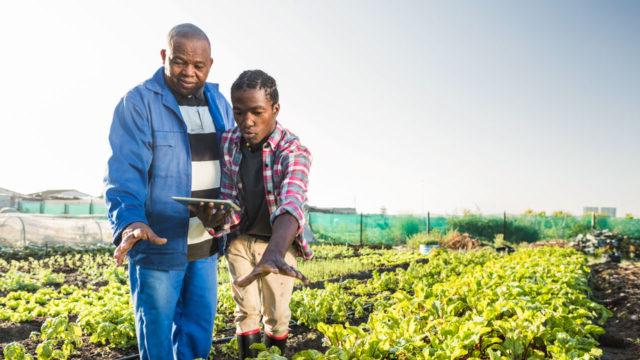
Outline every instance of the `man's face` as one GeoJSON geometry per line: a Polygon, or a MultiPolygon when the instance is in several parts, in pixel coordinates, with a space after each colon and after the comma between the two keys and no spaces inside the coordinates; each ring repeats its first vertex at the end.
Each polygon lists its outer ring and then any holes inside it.
{"type": "Polygon", "coordinates": [[[272,104],[271,100],[266,96],[264,89],[248,89],[235,92],[231,94],[234,116],[236,123],[240,129],[243,137],[250,145],[256,145],[271,134],[275,127],[276,123],[276,118],[279,111],[280,104],[272,104]]]}
{"type": "Polygon", "coordinates": [[[213,62],[210,54],[211,52],[209,44],[205,40],[199,39],[175,38],[173,42],[173,48],[166,50],[161,50],[161,56],[163,61],[165,72],[165,79],[169,87],[174,91],[185,96],[191,96],[204,86],[206,80],[213,62]]]}

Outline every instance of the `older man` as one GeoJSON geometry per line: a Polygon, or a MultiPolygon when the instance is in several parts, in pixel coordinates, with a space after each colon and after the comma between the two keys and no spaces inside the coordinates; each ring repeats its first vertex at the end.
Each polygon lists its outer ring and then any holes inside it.
{"type": "Polygon", "coordinates": [[[216,306],[218,241],[214,240],[197,216],[185,206],[172,200],[171,196],[215,198],[220,194],[220,143],[222,133],[235,125],[231,108],[216,84],[206,82],[212,63],[210,41],[202,30],[191,24],[176,25],[169,33],[167,48],[160,51],[163,65],[152,77],[126,94],[116,107],[109,138],[112,151],[105,180],[105,195],[109,219],[114,229],[115,259],[120,265],[128,253],[129,273],[140,359],[180,359],[207,358],[210,350],[216,306]]]}

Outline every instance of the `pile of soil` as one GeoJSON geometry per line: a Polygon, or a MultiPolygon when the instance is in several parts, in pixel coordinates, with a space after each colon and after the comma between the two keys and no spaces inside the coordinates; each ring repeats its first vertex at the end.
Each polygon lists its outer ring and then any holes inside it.
{"type": "Polygon", "coordinates": [[[618,264],[610,262],[595,264],[591,266],[592,277],[591,284],[596,299],[614,313],[605,326],[606,333],[599,338],[604,352],[602,359],[607,360],[640,360],[640,263],[628,263],[618,264]]]}
{"type": "Polygon", "coordinates": [[[440,245],[444,248],[455,250],[469,250],[474,249],[480,247],[480,241],[471,237],[468,233],[461,233],[454,230],[443,237],[440,241],[440,245]]]}

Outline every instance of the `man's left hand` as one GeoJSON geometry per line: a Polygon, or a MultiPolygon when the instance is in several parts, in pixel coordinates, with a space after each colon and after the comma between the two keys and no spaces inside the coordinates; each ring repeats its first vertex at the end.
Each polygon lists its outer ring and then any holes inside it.
{"type": "Polygon", "coordinates": [[[222,225],[225,219],[230,213],[230,209],[225,207],[224,205],[217,205],[211,202],[207,203],[201,202],[198,206],[194,205],[190,205],[188,206],[191,212],[195,214],[200,220],[204,226],[210,228],[214,228],[222,225]]]}

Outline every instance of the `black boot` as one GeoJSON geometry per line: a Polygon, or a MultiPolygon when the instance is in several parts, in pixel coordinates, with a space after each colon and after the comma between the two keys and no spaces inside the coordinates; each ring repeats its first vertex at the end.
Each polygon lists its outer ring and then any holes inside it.
{"type": "Polygon", "coordinates": [[[261,342],[261,335],[258,331],[258,333],[247,335],[237,335],[239,355],[240,360],[244,360],[245,358],[250,357],[254,358],[257,357],[258,351],[250,348],[252,344],[261,342]]]}
{"type": "Polygon", "coordinates": [[[275,339],[266,334],[265,335],[265,344],[267,348],[268,349],[269,349],[273,346],[275,346],[279,348],[281,352],[281,354],[283,357],[285,352],[287,339],[288,336],[281,339],[275,339]]]}

